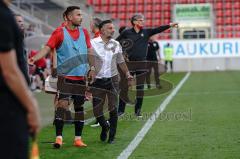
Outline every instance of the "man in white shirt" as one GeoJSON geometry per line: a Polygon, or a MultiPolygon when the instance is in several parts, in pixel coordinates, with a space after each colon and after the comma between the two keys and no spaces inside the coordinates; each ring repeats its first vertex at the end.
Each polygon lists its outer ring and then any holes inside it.
{"type": "Polygon", "coordinates": [[[91,70],[95,69],[96,73],[96,77],[95,81],[92,85],[91,89],[93,96],[93,110],[94,114],[102,128],[102,133],[101,131],[100,137],[101,141],[106,141],[108,130],[109,134],[108,143],[113,144],[116,132],[118,116],[117,115],[117,102],[119,83],[119,78],[117,66],[118,64],[120,68],[125,74],[127,79],[130,81],[134,78],[130,74],[127,67],[122,54],[122,49],[120,45],[117,41],[112,38],[114,33],[114,26],[111,20],[106,20],[101,22],[99,26],[100,30],[100,36],[91,40],[91,43],[94,50],[95,60],[95,68],[91,68],[91,70]],[[104,117],[103,110],[103,106],[105,102],[106,96],[108,99],[108,108],[110,116],[109,121],[110,125],[106,121],[104,117]]]}

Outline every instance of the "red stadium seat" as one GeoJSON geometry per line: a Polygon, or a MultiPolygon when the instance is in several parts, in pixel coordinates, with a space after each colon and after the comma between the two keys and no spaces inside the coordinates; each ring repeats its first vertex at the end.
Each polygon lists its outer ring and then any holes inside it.
{"type": "Polygon", "coordinates": [[[228,2],[224,4],[224,8],[227,9],[231,9],[232,8],[232,4],[229,2],[228,2]]]}
{"type": "Polygon", "coordinates": [[[119,0],[119,5],[127,5],[127,1],[125,0],[121,0],[120,2],[119,0]]]}
{"type": "Polygon", "coordinates": [[[116,11],[115,13],[111,13],[111,17],[114,19],[118,18],[118,13],[116,11]]]}
{"type": "Polygon", "coordinates": [[[235,31],[240,32],[240,25],[236,25],[235,27],[235,31]]]}
{"type": "Polygon", "coordinates": [[[104,13],[109,12],[109,5],[106,5],[101,7],[101,12],[106,12],[104,13]]]}
{"type": "Polygon", "coordinates": [[[216,23],[218,24],[216,25],[223,25],[223,18],[221,17],[217,17],[216,23]]]}
{"type": "Polygon", "coordinates": [[[154,19],[153,22],[153,26],[156,26],[154,27],[159,26],[161,25],[161,20],[159,19],[154,19]]]}
{"type": "Polygon", "coordinates": [[[230,17],[226,17],[228,18],[224,18],[225,22],[225,24],[230,25],[232,24],[232,18],[230,17]]]}
{"type": "Polygon", "coordinates": [[[171,5],[167,4],[166,4],[164,5],[163,6],[163,10],[169,12],[171,11],[171,5]]]}
{"type": "Polygon", "coordinates": [[[222,2],[217,2],[219,3],[216,3],[215,7],[218,11],[218,9],[222,9],[223,7],[223,6],[222,2]]]}
{"type": "Polygon", "coordinates": [[[136,9],[136,13],[137,12],[143,13],[144,11],[144,5],[139,5],[141,4],[137,5],[136,9]]]}
{"type": "Polygon", "coordinates": [[[102,3],[102,0],[93,0],[93,4],[96,5],[100,5],[101,6],[102,5],[101,1],[102,3]]]}
{"type": "Polygon", "coordinates": [[[96,5],[94,8],[94,11],[97,13],[101,12],[101,6],[96,5]]]}
{"type": "Polygon", "coordinates": [[[110,12],[115,13],[119,10],[118,9],[117,7],[119,6],[114,5],[110,6],[109,11],[110,12]]]}
{"type": "Polygon", "coordinates": [[[222,17],[223,15],[223,11],[221,10],[217,10],[216,13],[217,18],[218,17],[222,17]]]}
{"type": "Polygon", "coordinates": [[[135,12],[135,5],[128,5],[127,10],[127,12],[131,12],[131,13],[135,12]]]}
{"type": "Polygon", "coordinates": [[[128,4],[135,4],[135,0],[128,0],[128,2],[127,0],[128,4]]]}
{"type": "Polygon", "coordinates": [[[145,13],[146,20],[147,19],[152,19],[153,17],[152,12],[149,12],[145,13]]]}
{"type": "Polygon", "coordinates": [[[234,37],[233,36],[233,33],[232,32],[228,32],[225,37],[230,38],[234,37]]]}
{"type": "Polygon", "coordinates": [[[233,13],[234,17],[240,17],[240,9],[236,9],[233,13]]]}
{"type": "Polygon", "coordinates": [[[238,25],[240,24],[240,17],[236,17],[232,19],[233,23],[233,24],[238,25]]]}
{"type": "Polygon", "coordinates": [[[93,3],[93,0],[87,0],[87,4],[90,5],[94,4],[93,3]]]}
{"type": "Polygon", "coordinates": [[[235,2],[234,7],[234,9],[240,9],[240,2],[235,2]]]}
{"type": "Polygon", "coordinates": [[[118,5],[118,1],[114,0],[110,0],[109,5],[112,5],[110,6],[114,5],[118,5]]]}
{"type": "Polygon", "coordinates": [[[225,31],[230,32],[234,31],[233,30],[233,26],[232,25],[229,25],[225,26],[225,31]]]}
{"type": "Polygon", "coordinates": [[[147,27],[152,27],[152,20],[150,19],[148,20],[146,20],[145,25],[147,27]]]}
{"type": "Polygon", "coordinates": [[[222,26],[217,26],[217,28],[216,32],[219,33],[220,31],[220,33],[224,31],[224,27],[222,26]]]}
{"type": "Polygon", "coordinates": [[[102,0],[101,5],[108,5],[109,7],[110,1],[108,0],[102,0]]]}
{"type": "Polygon", "coordinates": [[[118,6],[118,12],[123,13],[121,12],[126,12],[126,6],[125,5],[122,5],[118,6]]]}
{"type": "MultiPolygon", "coordinates": [[[[137,0],[137,4],[144,4],[145,0],[137,0]]],[[[148,3],[147,0],[146,3],[148,3]]]]}
{"type": "Polygon", "coordinates": [[[123,13],[119,13],[118,16],[121,20],[128,18],[126,17],[126,13],[124,11],[123,13]]]}
{"type": "Polygon", "coordinates": [[[146,11],[152,11],[153,9],[152,5],[150,4],[149,3],[146,7],[146,11]]]}
{"type": "Polygon", "coordinates": [[[160,19],[162,15],[162,13],[160,12],[154,12],[153,17],[156,19],[160,19]]]}
{"type": "Polygon", "coordinates": [[[232,15],[232,10],[225,10],[224,16],[231,17],[232,15]]]}
{"type": "Polygon", "coordinates": [[[165,11],[164,14],[164,18],[165,18],[169,19],[171,15],[170,12],[165,11]]]}
{"type": "Polygon", "coordinates": [[[161,5],[159,4],[155,4],[157,5],[153,5],[153,11],[156,12],[156,11],[160,12],[161,10],[161,5]]]}
{"type": "Polygon", "coordinates": [[[188,3],[188,0],[178,0],[178,3],[188,3]]]}

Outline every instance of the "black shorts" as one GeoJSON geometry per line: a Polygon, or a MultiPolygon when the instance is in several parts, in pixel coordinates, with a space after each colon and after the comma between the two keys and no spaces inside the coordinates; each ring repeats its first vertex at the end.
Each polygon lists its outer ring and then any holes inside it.
{"type": "Polygon", "coordinates": [[[74,105],[83,105],[84,103],[85,98],[86,84],[84,80],[75,80],[67,79],[63,77],[58,77],[57,90],[58,88],[58,100],[63,99],[68,100],[73,99],[74,105]]]}

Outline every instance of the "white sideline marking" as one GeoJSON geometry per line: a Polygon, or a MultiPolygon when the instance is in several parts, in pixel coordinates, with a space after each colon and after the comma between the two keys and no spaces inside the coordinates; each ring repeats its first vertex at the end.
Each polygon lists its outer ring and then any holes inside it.
{"type": "Polygon", "coordinates": [[[177,86],[165,100],[161,104],[156,111],[147,121],[142,128],[131,142],[121,153],[117,158],[118,159],[127,159],[137,147],[143,139],[144,137],[150,129],[156,120],[159,116],[161,112],[163,112],[166,107],[170,102],[183,85],[189,77],[191,73],[189,71],[185,76],[180,82],[177,86]]]}

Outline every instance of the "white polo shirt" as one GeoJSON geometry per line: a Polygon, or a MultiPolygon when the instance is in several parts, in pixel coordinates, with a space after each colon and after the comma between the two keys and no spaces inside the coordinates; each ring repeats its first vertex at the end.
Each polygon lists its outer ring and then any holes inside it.
{"type": "Polygon", "coordinates": [[[100,36],[91,40],[91,44],[94,50],[95,61],[96,73],[97,73],[96,78],[109,78],[114,76],[118,74],[117,65],[117,64],[125,62],[122,54],[122,50],[121,46],[119,42],[113,39],[112,39],[107,43],[104,42],[100,36]]]}

